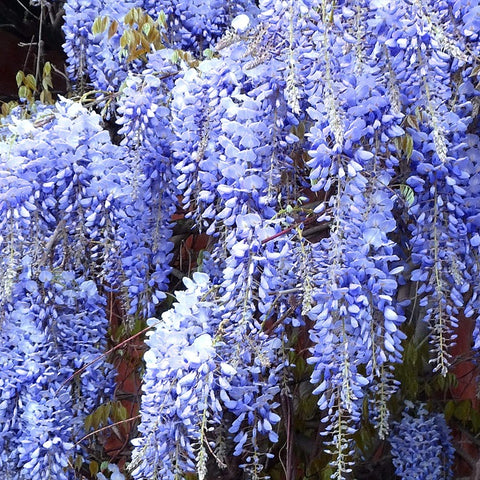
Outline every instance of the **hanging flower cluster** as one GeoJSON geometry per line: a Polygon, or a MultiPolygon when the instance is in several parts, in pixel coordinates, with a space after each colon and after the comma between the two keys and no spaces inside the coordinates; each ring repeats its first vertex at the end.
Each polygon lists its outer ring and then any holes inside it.
{"type": "Polygon", "coordinates": [[[1,380],[1,464],[7,478],[74,478],[71,463],[83,450],[74,446],[74,441],[82,436],[84,418],[112,393],[112,368],[104,362],[98,362],[73,379],[76,370],[88,365],[105,350],[107,337],[106,301],[99,293],[96,262],[109,253],[92,246],[104,236],[98,232],[107,228],[99,213],[96,223],[92,218],[92,209],[99,212],[109,194],[96,187],[117,181],[117,174],[111,171],[111,164],[95,161],[105,157],[119,161],[121,149],[112,145],[108,134],[99,127],[99,118],[73,103],[64,100],[53,107],[39,107],[31,120],[23,119],[15,112],[2,123],[2,153],[1,210],[0,243],[2,251],[2,307],[0,332],[2,357],[1,380]],[[84,256],[91,247],[92,256],[84,256]]]}
{"type": "Polygon", "coordinates": [[[405,75],[404,68],[395,65],[394,58],[401,57],[403,66],[406,58],[410,58],[408,80],[405,91],[399,90],[406,100],[404,109],[406,114],[403,124],[411,144],[410,158],[411,174],[405,181],[419,197],[409,212],[415,220],[410,226],[411,236],[409,240],[412,258],[416,268],[411,273],[411,281],[419,281],[420,306],[425,307],[423,320],[428,324],[432,341],[432,361],[434,368],[445,375],[450,364],[448,345],[457,322],[459,310],[466,305],[462,296],[471,288],[471,274],[473,265],[467,266],[470,251],[467,235],[465,204],[469,181],[469,176],[462,168],[466,154],[465,143],[472,105],[465,93],[472,84],[468,78],[470,69],[465,52],[469,50],[467,39],[460,38],[453,44],[455,34],[445,19],[449,13],[446,7],[436,8],[432,14],[424,5],[416,4],[408,10],[413,14],[403,22],[410,27],[403,36],[395,39],[397,45],[392,54],[392,70],[403,68],[396,73],[397,77],[405,75]],[[457,94],[463,98],[457,104],[451,104],[451,98],[457,94]],[[443,51],[448,44],[450,53],[443,51]],[[398,45],[406,45],[400,51],[398,45]]]}
{"type": "Polygon", "coordinates": [[[166,0],[159,1],[153,0],[144,0],[142,7],[153,17],[158,16],[162,11],[165,16],[168,29],[166,35],[166,42],[169,47],[187,50],[200,54],[206,49],[212,46],[230,25],[232,20],[238,15],[245,12],[254,16],[257,12],[254,1],[248,0],[243,0],[235,2],[220,0],[195,0],[191,1],[183,0],[178,1],[166,0]]]}
{"type": "MultiPolygon", "coordinates": [[[[297,314],[288,305],[287,295],[275,295],[285,286],[283,269],[295,249],[289,237],[267,240],[292,223],[292,219],[277,215],[278,201],[295,202],[294,192],[299,186],[294,176],[292,145],[297,139],[290,130],[298,124],[287,104],[284,94],[285,84],[282,73],[277,73],[278,62],[274,59],[260,67],[262,75],[250,75],[241,70],[241,64],[248,65],[252,60],[246,43],[225,48],[221,60],[204,61],[201,72],[189,71],[176,83],[172,105],[173,121],[178,138],[174,145],[174,155],[181,160],[177,165],[186,206],[192,209],[191,213],[216,240],[212,253],[213,261],[204,267],[219,286],[218,299],[223,307],[222,334],[225,341],[237,349],[228,353],[238,373],[232,379],[235,395],[230,394],[227,401],[238,418],[232,426],[236,444],[235,455],[248,449],[254,452],[247,460],[255,474],[260,471],[258,447],[260,434],[273,440],[277,438],[270,421],[261,421],[276,405],[283,377],[282,369],[285,363],[284,326],[297,314]],[[264,326],[273,316],[284,317],[283,322],[278,322],[271,337],[265,334],[264,326]],[[242,428],[248,428],[248,435],[242,428]]],[[[296,280],[288,279],[293,286],[296,280]]]]}
{"type": "Polygon", "coordinates": [[[211,424],[218,423],[221,409],[214,392],[218,389],[218,373],[216,369],[216,352],[212,336],[216,323],[208,297],[209,281],[205,274],[195,273],[193,279],[184,281],[188,290],[177,293],[178,303],[158,321],[152,318],[148,321],[154,327],[147,341],[151,349],[145,354],[146,370],[142,403],[142,423],[139,428],[143,436],[135,442],[132,464],[134,478],[157,477],[174,479],[176,471],[198,471],[200,478],[204,478],[206,467],[207,432],[211,424]]]}
{"type": "Polygon", "coordinates": [[[396,424],[392,432],[390,439],[393,461],[396,475],[405,480],[410,480],[422,478],[450,479],[454,476],[452,471],[454,450],[451,444],[451,434],[442,414],[428,412],[424,405],[416,406],[409,401],[403,413],[401,421],[396,424]]]}
{"type": "MultiPolygon", "coordinates": [[[[232,358],[222,330],[225,322],[218,307],[214,301],[214,288],[205,273],[195,272],[192,279],[184,279],[186,290],[176,292],[178,302],[158,320],[154,318],[149,320],[152,330],[146,343],[150,348],[145,356],[146,370],[142,403],[142,423],[139,428],[142,436],[134,441],[135,447],[131,467],[134,478],[153,476],[165,478],[175,478],[175,472],[196,471],[200,478],[206,477],[212,429],[220,429],[225,415],[234,415],[236,419],[225,434],[235,434],[236,447],[234,455],[240,454],[248,436],[239,428],[244,418],[260,433],[267,433],[272,441],[277,440],[273,427],[279,420],[279,416],[270,411],[268,402],[276,392],[271,392],[263,385],[261,368],[252,366],[247,376],[238,354],[232,358]],[[261,424],[256,426],[254,419],[258,414],[261,424]],[[245,383],[253,376],[257,383],[245,383]],[[263,395],[255,394],[261,389],[263,395]]],[[[225,460],[221,450],[223,445],[215,445],[215,459],[222,465],[225,460]]],[[[272,388],[277,389],[274,374],[271,379],[272,388]]],[[[245,361],[248,352],[240,356],[245,361]]]]}
{"type": "Polygon", "coordinates": [[[128,155],[125,161],[127,167],[126,176],[130,195],[118,220],[117,238],[120,244],[119,255],[124,279],[117,279],[128,292],[127,314],[133,315],[137,313],[146,319],[154,314],[154,308],[165,296],[170,270],[169,265],[171,258],[170,252],[173,246],[168,240],[171,236],[170,219],[176,208],[176,174],[170,158],[170,145],[172,141],[172,134],[168,120],[168,89],[172,86],[171,82],[161,80],[176,74],[177,70],[168,59],[165,50],[152,55],[147,69],[142,76],[131,75],[126,79],[123,94],[117,105],[117,122],[121,127],[118,133],[123,136],[122,144],[127,148],[128,155]]]}
{"type": "Polygon", "coordinates": [[[222,0],[170,1],[132,0],[117,2],[102,0],[91,2],[80,0],[67,0],[65,4],[65,22],[63,28],[65,35],[65,49],[68,59],[68,72],[78,88],[83,91],[87,84],[97,90],[111,92],[117,90],[125,79],[129,71],[142,71],[145,64],[146,54],[165,48],[188,50],[199,56],[214,44],[230,25],[232,20],[241,13],[254,17],[257,13],[255,2],[248,0],[232,2],[222,0]]]}

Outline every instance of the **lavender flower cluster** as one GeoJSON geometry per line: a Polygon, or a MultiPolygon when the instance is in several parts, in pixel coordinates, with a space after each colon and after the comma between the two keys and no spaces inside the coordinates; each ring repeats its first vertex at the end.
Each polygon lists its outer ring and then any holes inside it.
{"type": "Polygon", "coordinates": [[[105,229],[105,222],[100,213],[94,223],[92,210],[99,213],[110,194],[100,189],[117,180],[111,164],[94,161],[108,157],[113,161],[121,159],[121,149],[112,145],[107,132],[100,129],[98,116],[90,114],[77,104],[64,100],[53,107],[39,107],[30,120],[21,118],[21,110],[14,112],[2,122],[0,148],[2,152],[0,247],[2,251],[1,320],[0,336],[1,364],[0,466],[6,478],[25,479],[55,478],[62,479],[75,479],[69,461],[84,450],[74,442],[84,435],[83,421],[98,405],[113,394],[113,368],[101,360],[73,378],[76,371],[87,366],[106,349],[107,335],[106,301],[101,292],[96,263],[106,252],[90,247],[102,237],[100,231],[105,229]]]}
{"type": "Polygon", "coordinates": [[[400,421],[395,425],[390,438],[391,450],[396,474],[404,480],[423,479],[438,479],[447,480],[453,478],[452,468],[453,464],[454,450],[450,431],[442,414],[428,412],[425,405],[415,406],[412,402],[407,402],[400,421]]]}
{"type": "Polygon", "coordinates": [[[123,46],[121,39],[127,28],[124,18],[133,9],[141,9],[157,23],[157,27],[162,33],[162,45],[168,48],[189,50],[201,57],[204,51],[214,45],[237,15],[247,12],[251,15],[258,13],[254,1],[248,0],[233,2],[218,0],[172,1],[130,0],[119,2],[113,2],[109,0],[66,0],[65,5],[65,21],[63,28],[65,39],[64,49],[67,55],[67,69],[70,76],[77,86],[83,88],[87,85],[96,90],[112,92],[119,88],[129,71],[141,72],[144,66],[141,61],[128,62],[128,55],[121,54],[123,46]],[[93,24],[97,18],[106,18],[110,26],[113,21],[117,22],[115,30],[108,36],[93,32],[93,24]]]}

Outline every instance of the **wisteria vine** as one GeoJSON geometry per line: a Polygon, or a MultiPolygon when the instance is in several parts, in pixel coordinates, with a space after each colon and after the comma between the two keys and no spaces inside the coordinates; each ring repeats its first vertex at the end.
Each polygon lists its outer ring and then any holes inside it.
{"type": "Polygon", "coordinates": [[[217,476],[230,469],[243,469],[246,478],[266,478],[281,463],[285,478],[296,478],[292,464],[293,412],[303,400],[299,385],[315,402],[317,457],[327,456],[321,473],[333,479],[352,479],[358,460],[365,452],[360,440],[367,428],[377,442],[390,443],[395,473],[400,478],[452,478],[453,441],[436,397],[416,408],[400,379],[407,348],[419,352],[428,343],[427,375],[445,378],[452,373],[452,347],[465,319],[474,317],[473,354],[478,352],[480,322],[478,281],[480,236],[479,205],[479,54],[480,8],[467,0],[419,1],[223,0],[208,1],[66,0],[64,26],[67,71],[75,88],[71,99],[59,98],[53,106],[24,102],[2,119],[0,126],[0,468],[8,479],[73,479],[83,475],[90,449],[85,419],[103,403],[115,400],[114,369],[102,355],[107,351],[112,305],[117,305],[127,332],[137,324],[147,325],[140,421],[127,466],[108,462],[96,478],[170,479],[217,476]],[[179,217],[208,239],[205,251],[197,252],[192,271],[182,273],[175,261],[179,247],[174,232],[179,217]],[[184,274],[182,289],[174,293],[170,278],[184,274]]]}

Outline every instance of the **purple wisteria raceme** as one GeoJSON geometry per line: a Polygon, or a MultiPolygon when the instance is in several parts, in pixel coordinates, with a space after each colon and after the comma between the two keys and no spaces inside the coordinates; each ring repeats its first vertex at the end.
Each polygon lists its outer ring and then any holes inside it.
{"type": "Polygon", "coordinates": [[[257,9],[253,0],[241,0],[233,3],[227,0],[144,0],[141,6],[154,18],[161,12],[165,13],[167,26],[166,41],[168,47],[190,50],[200,55],[214,44],[216,40],[222,36],[230,25],[232,20],[239,14],[246,13],[252,16],[256,15],[257,9]]]}
{"type": "Polygon", "coordinates": [[[373,408],[372,415],[382,438],[388,430],[387,401],[396,388],[391,369],[393,364],[401,359],[403,333],[398,329],[404,319],[401,309],[396,303],[398,273],[396,247],[389,234],[397,228],[394,216],[395,195],[390,186],[399,162],[395,149],[387,144],[405,133],[400,124],[402,117],[398,108],[389,101],[388,80],[379,67],[386,64],[384,52],[374,35],[365,37],[361,48],[354,48],[355,38],[360,32],[349,27],[358,18],[373,20],[376,13],[365,3],[355,9],[346,7],[340,11],[324,11],[320,17],[314,10],[311,14],[311,41],[317,48],[301,46],[303,62],[311,62],[309,67],[298,66],[299,74],[305,76],[301,83],[310,106],[307,110],[312,126],[308,133],[310,152],[310,180],[314,191],[325,190],[329,195],[329,212],[318,211],[321,220],[330,222],[330,237],[311,246],[311,258],[314,280],[310,288],[311,303],[306,312],[314,324],[310,336],[314,345],[309,362],[315,366],[311,381],[317,385],[315,392],[320,395],[319,407],[327,412],[329,420],[324,433],[328,435],[336,469],[333,478],[343,478],[348,474],[351,451],[351,435],[359,424],[364,395],[370,390],[373,408]]]}
{"type": "Polygon", "coordinates": [[[82,90],[84,88],[89,74],[88,67],[91,33],[91,29],[96,17],[101,10],[103,2],[100,0],[91,1],[87,0],[69,0],[64,4],[65,14],[65,21],[63,28],[65,39],[64,50],[67,56],[67,70],[69,75],[82,90]]]}
{"type": "Polygon", "coordinates": [[[101,129],[98,117],[72,102],[64,100],[53,107],[37,106],[36,115],[31,120],[21,119],[22,111],[15,111],[2,122],[0,201],[2,216],[0,227],[1,268],[4,275],[1,293],[2,315],[0,334],[0,347],[2,351],[2,394],[0,422],[2,450],[1,466],[8,478],[44,478],[73,479],[75,474],[69,463],[71,458],[84,452],[82,446],[73,447],[75,442],[84,435],[83,421],[98,405],[112,395],[113,368],[104,362],[98,362],[70,381],[73,374],[105,351],[107,338],[106,300],[99,293],[98,263],[109,256],[108,248],[99,248],[99,239],[110,236],[106,222],[100,211],[114,197],[118,197],[121,169],[120,163],[122,148],[111,145],[109,134],[101,129]],[[82,255],[91,246],[92,258],[82,255]],[[13,145],[10,136],[15,136],[17,140],[13,145]],[[94,220],[92,210],[98,214],[94,220]]]}
{"type": "Polygon", "coordinates": [[[406,114],[404,122],[406,137],[410,144],[408,155],[412,172],[406,183],[417,195],[416,203],[410,207],[410,214],[415,220],[409,224],[411,235],[409,242],[414,266],[410,278],[417,283],[423,317],[430,331],[431,361],[435,370],[446,376],[450,363],[448,348],[453,340],[460,310],[465,307],[464,295],[470,290],[472,282],[472,269],[477,269],[470,259],[469,237],[475,230],[468,232],[465,209],[469,173],[464,170],[468,124],[472,121],[470,100],[471,82],[465,78],[471,68],[468,64],[471,60],[466,47],[469,39],[459,35],[462,18],[457,16],[458,28],[445,20],[451,14],[447,1],[430,10],[423,4],[404,4],[398,7],[403,13],[404,34],[397,33],[387,45],[390,53],[390,63],[396,78],[404,81],[398,83],[399,94],[406,114]],[[454,94],[463,98],[453,109],[449,102],[454,94]]]}
{"type": "MultiPolygon", "coordinates": [[[[4,213],[2,248],[11,248],[19,258],[24,254],[30,255],[36,268],[43,266],[66,267],[88,276],[98,274],[100,281],[104,280],[101,265],[110,255],[114,255],[112,221],[115,215],[113,205],[122,202],[125,197],[121,187],[124,181],[126,168],[123,164],[124,149],[112,144],[108,133],[99,126],[100,117],[87,111],[72,101],[57,102],[56,107],[40,108],[34,122],[19,119],[12,115],[7,121],[5,135],[16,135],[19,140],[11,149],[7,138],[0,146],[2,152],[10,152],[5,158],[4,172],[12,172],[5,175],[2,184],[2,200],[0,207],[4,213]],[[88,258],[82,253],[87,249],[92,253],[88,258]],[[14,237],[12,227],[17,233],[14,237]]],[[[9,269],[10,259],[4,268],[9,269]]]]}
{"type": "Polygon", "coordinates": [[[41,318],[47,316],[49,308],[42,308],[37,282],[32,280],[27,267],[20,275],[26,286],[15,285],[10,303],[5,306],[1,336],[2,363],[0,382],[2,387],[1,402],[0,438],[1,450],[0,464],[6,479],[23,478],[39,478],[46,472],[47,477],[70,478],[63,471],[73,447],[71,434],[72,426],[68,418],[71,413],[71,400],[68,395],[59,398],[55,397],[55,385],[49,386],[50,379],[56,375],[56,365],[51,364],[52,342],[41,318]],[[47,464],[54,459],[56,454],[57,458],[51,467],[47,464]]]}
{"type": "Polygon", "coordinates": [[[165,297],[170,269],[171,251],[173,245],[169,240],[171,235],[170,218],[175,211],[177,200],[176,180],[177,174],[170,157],[170,144],[172,140],[172,134],[168,121],[168,103],[169,89],[173,86],[168,80],[169,76],[175,75],[177,70],[169,61],[164,50],[151,55],[155,69],[150,68],[141,76],[131,74],[126,80],[123,94],[118,103],[118,122],[121,126],[119,134],[123,136],[121,144],[127,148],[129,156],[125,159],[128,169],[126,177],[130,198],[123,206],[118,219],[117,238],[124,279],[118,279],[127,291],[126,301],[127,313],[131,315],[140,314],[145,318],[153,315],[155,306],[165,297]],[[162,81],[162,77],[166,77],[167,81],[162,81]]]}
{"type": "Polygon", "coordinates": [[[191,279],[184,279],[186,290],[176,292],[177,303],[158,320],[152,317],[149,322],[152,329],[146,342],[150,349],[145,353],[146,371],[144,379],[141,413],[142,421],[139,427],[140,437],[134,441],[134,450],[130,467],[134,479],[155,476],[172,480],[179,473],[196,472],[201,479],[205,479],[210,427],[221,422],[222,412],[218,397],[219,388],[229,388],[228,378],[235,372],[232,367],[219,361],[213,333],[218,322],[211,300],[210,283],[207,274],[196,272],[191,279]]]}
{"type": "Polygon", "coordinates": [[[82,0],[68,0],[65,4],[65,21],[63,28],[65,35],[64,49],[67,55],[68,73],[78,89],[83,92],[87,85],[103,92],[113,92],[119,89],[129,72],[141,73],[145,65],[144,60],[145,54],[165,47],[175,49],[189,50],[201,57],[204,51],[212,46],[224,34],[234,18],[241,14],[253,17],[258,13],[254,1],[248,0],[233,3],[227,0],[189,1],[170,1],[131,0],[119,2],[108,0],[97,0],[93,2],[86,2],[82,0]],[[150,32],[154,30],[158,32],[157,37],[150,32]],[[148,15],[148,22],[144,22],[140,17],[146,20],[148,15]]]}
{"type": "Polygon", "coordinates": [[[448,480],[453,478],[452,468],[453,464],[454,450],[450,431],[442,414],[429,412],[423,404],[415,406],[412,402],[407,402],[400,422],[396,423],[389,439],[391,445],[393,461],[396,475],[403,480],[426,479],[437,479],[448,480]]]}
{"type": "Polygon", "coordinates": [[[69,480],[75,478],[75,474],[69,467],[69,458],[82,453],[82,448],[73,443],[84,434],[83,424],[84,418],[113,393],[112,368],[102,361],[87,369],[77,378],[65,384],[77,370],[91,362],[106,346],[107,321],[105,315],[105,300],[98,294],[94,282],[75,277],[74,272],[64,272],[55,279],[49,270],[42,270],[38,279],[34,279],[30,265],[32,259],[25,256],[22,269],[12,293],[12,299],[6,306],[1,333],[2,368],[0,378],[2,389],[0,416],[2,453],[0,463],[7,478],[28,479],[55,478],[69,480]]]}
{"type": "MultiPolygon", "coordinates": [[[[298,139],[289,130],[298,123],[285,100],[283,74],[278,72],[279,61],[273,59],[251,71],[248,45],[241,43],[222,49],[222,59],[205,62],[199,72],[189,70],[176,82],[173,103],[174,125],[179,128],[173,154],[180,160],[176,167],[181,173],[179,180],[186,205],[193,208],[192,216],[208,226],[207,232],[217,238],[211,261],[202,267],[214,270],[219,289],[218,303],[223,307],[219,335],[222,340],[219,351],[237,370],[231,381],[231,389],[221,394],[221,404],[237,417],[229,428],[236,446],[233,454],[243,456],[246,468],[254,475],[258,475],[263,467],[261,443],[266,436],[273,442],[278,438],[274,428],[279,419],[275,411],[286,360],[284,356],[284,326],[298,316],[299,312],[289,308],[287,294],[281,294],[282,270],[294,248],[288,238],[269,242],[264,246],[262,242],[280,231],[284,222],[291,223],[291,219],[274,218],[278,201],[294,202],[295,183],[292,160],[288,157],[293,145],[298,139]],[[271,336],[264,331],[264,323],[275,315],[281,318],[271,336]],[[245,59],[236,63],[231,58],[245,59]],[[273,121],[264,123],[266,117],[273,121]]],[[[290,285],[296,286],[293,279],[289,278],[290,285]]]]}
{"type": "MultiPolygon", "coordinates": [[[[135,9],[142,9],[144,1],[140,0],[130,0],[119,2],[108,0],[98,0],[91,2],[80,0],[68,0],[64,6],[66,14],[63,29],[65,36],[64,49],[67,55],[67,70],[77,89],[82,93],[89,87],[103,93],[117,91],[126,78],[129,71],[141,71],[145,66],[144,61],[138,58],[130,58],[127,39],[129,33],[138,32],[138,23],[129,24],[126,19],[127,14],[135,9]]],[[[161,10],[152,12],[156,21],[161,10]]],[[[158,22],[153,28],[163,29],[158,22]]],[[[140,45],[133,45],[132,50],[137,50],[140,45]]],[[[147,52],[155,50],[152,44],[147,52]]]]}

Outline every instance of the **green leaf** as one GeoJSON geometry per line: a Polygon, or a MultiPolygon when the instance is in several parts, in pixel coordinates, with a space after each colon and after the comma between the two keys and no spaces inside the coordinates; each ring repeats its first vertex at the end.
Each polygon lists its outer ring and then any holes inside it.
{"type": "Polygon", "coordinates": [[[99,465],[97,461],[92,460],[89,465],[89,469],[90,473],[92,476],[96,475],[99,471],[99,465]]]}
{"type": "Polygon", "coordinates": [[[51,74],[51,64],[48,60],[44,65],[43,70],[43,77],[49,77],[51,74]]]}
{"type": "Polygon", "coordinates": [[[20,84],[21,86],[25,77],[24,72],[20,70],[21,71],[18,71],[16,75],[16,79],[17,87],[20,87],[20,84]]]}
{"type": "Polygon", "coordinates": [[[470,400],[461,400],[457,405],[454,412],[454,417],[463,422],[465,422],[469,419],[472,408],[471,409],[471,404],[470,400]]]}
{"type": "Polygon", "coordinates": [[[118,29],[118,22],[115,20],[113,20],[110,25],[108,32],[108,39],[110,39],[114,36],[118,29]]]}
{"type": "Polygon", "coordinates": [[[172,53],[171,61],[175,64],[179,62],[180,60],[180,55],[178,51],[176,50],[172,53]]]}
{"type": "Polygon", "coordinates": [[[405,362],[413,366],[416,366],[418,359],[418,351],[417,347],[413,341],[409,341],[405,348],[405,362]]]}
{"type": "Polygon", "coordinates": [[[304,138],[305,134],[305,122],[302,121],[301,123],[300,121],[296,129],[297,132],[296,135],[300,140],[304,138]]]}
{"type": "Polygon", "coordinates": [[[334,473],[334,471],[332,467],[328,466],[323,470],[323,473],[322,480],[330,480],[332,477],[334,473]]]}
{"type": "Polygon", "coordinates": [[[128,418],[128,414],[127,410],[124,405],[120,402],[118,401],[117,403],[116,401],[112,409],[112,415],[114,420],[117,421],[123,421],[127,419],[128,418]]]}
{"type": "Polygon", "coordinates": [[[24,85],[20,86],[18,93],[19,98],[23,99],[27,99],[31,97],[31,93],[29,89],[24,85]]]}
{"type": "Polygon", "coordinates": [[[92,26],[92,33],[95,35],[102,33],[106,30],[109,19],[107,16],[101,16],[96,18],[92,26]]]}
{"type": "Polygon", "coordinates": [[[47,77],[42,79],[42,86],[44,90],[49,90],[49,88],[53,88],[52,82],[51,81],[51,77],[47,77]]]}
{"type": "Polygon", "coordinates": [[[1,114],[2,116],[6,116],[10,114],[13,108],[17,107],[19,102],[11,101],[7,103],[3,103],[1,106],[1,114]]]}
{"type": "Polygon", "coordinates": [[[400,187],[400,191],[408,207],[412,206],[415,200],[415,194],[413,190],[410,186],[405,184],[401,184],[400,187]]]}
{"type": "Polygon", "coordinates": [[[93,412],[92,417],[91,424],[94,430],[97,430],[99,427],[101,423],[102,415],[101,407],[99,407],[93,412]]]}
{"type": "Polygon", "coordinates": [[[407,160],[410,160],[411,156],[413,152],[414,143],[413,142],[413,138],[409,135],[405,135],[404,151],[405,157],[406,155],[407,160]]]}
{"type": "Polygon", "coordinates": [[[92,417],[92,425],[94,429],[97,429],[103,425],[107,423],[110,412],[111,406],[110,402],[106,404],[101,405],[93,412],[92,417]]]}
{"type": "MultiPolygon", "coordinates": [[[[130,10],[129,14],[128,23],[131,26],[136,23],[138,26],[141,22],[141,18],[143,21],[143,19],[145,15],[143,11],[140,7],[135,7],[130,10]]],[[[127,23],[127,15],[125,18],[125,22],[127,23]]]]}
{"type": "Polygon", "coordinates": [[[444,410],[444,415],[447,422],[451,419],[455,411],[456,407],[455,403],[453,400],[449,400],[446,404],[444,410]]]}
{"type": "Polygon", "coordinates": [[[213,50],[209,49],[205,49],[203,53],[204,57],[208,59],[212,59],[214,55],[214,54],[213,50]]]}
{"type": "Polygon", "coordinates": [[[403,121],[406,126],[414,128],[417,130],[419,129],[418,120],[418,115],[406,115],[403,121]]]}
{"type": "Polygon", "coordinates": [[[167,28],[167,19],[164,11],[162,10],[161,10],[158,15],[158,19],[157,20],[158,24],[164,28],[167,28]]]}
{"type": "Polygon", "coordinates": [[[473,77],[474,77],[480,74],[480,65],[477,65],[477,66],[473,68],[471,73],[470,76],[473,77]]]}
{"type": "Polygon", "coordinates": [[[85,417],[84,424],[84,428],[86,432],[90,432],[89,431],[92,427],[92,422],[93,418],[91,414],[85,417]]]}
{"type": "Polygon", "coordinates": [[[35,91],[37,83],[35,77],[31,74],[29,74],[25,77],[24,82],[24,83],[30,90],[35,91]]]}
{"type": "Polygon", "coordinates": [[[148,23],[144,23],[142,27],[142,31],[146,37],[147,37],[152,29],[152,25],[151,24],[147,22],[148,23]]]}
{"type": "Polygon", "coordinates": [[[83,458],[81,455],[77,455],[75,458],[74,464],[74,468],[77,470],[80,470],[83,464],[83,458]]]}
{"type": "Polygon", "coordinates": [[[480,429],[480,412],[479,412],[475,409],[472,408],[471,413],[471,420],[473,429],[475,433],[478,433],[480,429]]]}
{"type": "Polygon", "coordinates": [[[53,102],[52,96],[50,92],[47,90],[42,90],[42,91],[40,94],[40,102],[44,104],[52,104],[53,102]]]}
{"type": "Polygon", "coordinates": [[[131,43],[132,39],[133,38],[132,33],[130,30],[126,30],[122,35],[120,39],[120,46],[121,48],[125,48],[131,43]]]}

